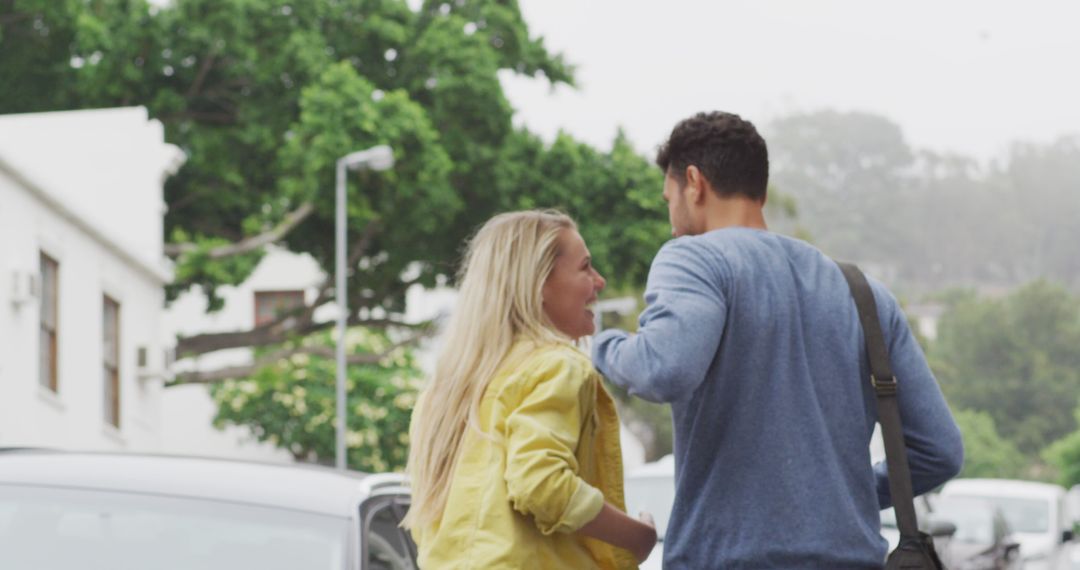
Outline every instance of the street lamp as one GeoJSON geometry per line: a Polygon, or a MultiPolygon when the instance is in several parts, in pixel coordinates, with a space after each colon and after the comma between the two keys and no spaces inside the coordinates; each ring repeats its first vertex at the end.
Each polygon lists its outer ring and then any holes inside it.
{"type": "Polygon", "coordinates": [[[335,296],[339,311],[337,323],[337,340],[336,393],[337,415],[336,446],[335,460],[337,469],[342,470],[346,468],[345,440],[346,436],[346,368],[345,337],[347,314],[346,278],[346,170],[388,170],[394,163],[392,148],[386,145],[380,145],[361,151],[353,152],[338,159],[336,166],[336,205],[335,209],[336,253],[336,279],[335,296]]]}

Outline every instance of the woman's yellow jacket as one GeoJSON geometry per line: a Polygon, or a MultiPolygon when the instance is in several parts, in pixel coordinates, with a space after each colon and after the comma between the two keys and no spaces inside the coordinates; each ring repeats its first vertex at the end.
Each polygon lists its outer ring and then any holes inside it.
{"type": "Polygon", "coordinates": [[[419,549],[419,562],[421,569],[540,569],[637,568],[632,553],[574,532],[597,516],[606,501],[625,511],[619,425],[615,405],[587,356],[569,344],[541,346],[523,342],[516,344],[487,388],[480,407],[479,422],[485,434],[469,427],[452,479],[447,505],[439,522],[429,528],[413,530],[419,549]]]}

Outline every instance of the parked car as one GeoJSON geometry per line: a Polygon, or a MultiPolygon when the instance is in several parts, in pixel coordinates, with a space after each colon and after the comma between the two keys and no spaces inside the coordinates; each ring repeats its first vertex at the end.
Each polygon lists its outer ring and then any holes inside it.
{"type": "MultiPolygon", "coordinates": [[[[645,464],[627,472],[625,479],[625,494],[627,513],[635,516],[642,511],[650,513],[655,521],[659,543],[647,559],[640,566],[640,570],[660,570],[662,566],[664,537],[667,529],[675,494],[674,475],[674,459],[672,455],[668,455],[655,462],[645,464]]],[[[882,511],[882,534],[888,542],[890,551],[897,545],[899,537],[892,509],[882,511]]],[[[920,521],[924,521],[926,506],[925,499],[920,497],[916,499],[916,508],[920,521]]],[[[951,524],[935,524],[934,531],[943,536],[952,531],[951,524]]]]}
{"type": "MultiPolygon", "coordinates": [[[[942,543],[956,532],[956,527],[953,523],[942,520],[934,520],[931,516],[932,508],[930,504],[930,494],[925,494],[914,498],[913,504],[915,509],[919,529],[934,538],[936,551],[941,555],[943,550],[947,545],[942,543]]],[[[881,529],[880,533],[885,539],[887,543],[887,552],[891,552],[898,546],[900,535],[894,509],[890,508],[881,511],[881,529]]]]}
{"type": "Polygon", "coordinates": [[[1022,568],[1021,546],[1000,509],[991,502],[983,498],[939,496],[933,502],[933,511],[927,514],[927,526],[931,528],[945,524],[952,525],[955,531],[935,539],[935,546],[946,567],[955,570],[1014,570],[1022,568]]]}
{"type": "Polygon", "coordinates": [[[956,479],[946,484],[941,491],[942,497],[974,497],[986,499],[999,508],[1010,525],[1021,545],[1020,551],[1026,570],[1065,570],[1072,566],[1073,537],[1072,519],[1066,506],[1065,491],[1061,486],[1036,482],[993,479],[956,479]]]}
{"type": "Polygon", "coordinates": [[[400,474],[368,475],[316,466],[262,464],[219,459],[129,454],[9,450],[0,452],[0,568],[16,570],[105,569],[218,570],[245,568],[268,570],[415,570],[415,547],[407,533],[397,526],[408,507],[408,491],[400,474]]]}
{"type": "Polygon", "coordinates": [[[674,459],[672,455],[668,455],[657,461],[642,465],[628,472],[625,477],[624,489],[627,513],[636,517],[639,512],[647,512],[654,517],[659,542],[648,558],[640,566],[640,570],[658,570],[662,569],[663,553],[663,542],[674,500],[675,489],[674,480],[674,459]]]}

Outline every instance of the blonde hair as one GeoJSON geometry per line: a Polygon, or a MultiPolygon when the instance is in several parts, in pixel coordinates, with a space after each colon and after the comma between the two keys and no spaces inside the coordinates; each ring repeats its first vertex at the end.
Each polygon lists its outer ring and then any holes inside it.
{"type": "Polygon", "coordinates": [[[455,309],[444,332],[445,343],[436,362],[434,375],[413,413],[410,447],[407,470],[411,483],[411,506],[402,524],[405,528],[423,528],[435,523],[442,516],[447,500],[452,475],[468,428],[480,429],[477,420],[480,402],[488,385],[515,342],[528,339],[539,343],[558,342],[563,338],[547,319],[542,307],[542,288],[555,263],[558,237],[563,229],[576,229],[575,223],[566,215],[555,210],[513,212],[497,215],[484,224],[469,242],[459,281],[459,294],[455,309]]]}

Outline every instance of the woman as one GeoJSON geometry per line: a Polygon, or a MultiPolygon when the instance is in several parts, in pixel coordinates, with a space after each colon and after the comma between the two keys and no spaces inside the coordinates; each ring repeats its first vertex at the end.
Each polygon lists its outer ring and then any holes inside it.
{"type": "Polygon", "coordinates": [[[527,211],[499,215],[488,221],[469,242],[456,310],[445,332],[446,343],[437,362],[433,380],[423,393],[412,416],[409,468],[413,502],[404,524],[417,540],[421,568],[531,568],[542,569],[627,568],[646,558],[657,540],[650,516],[635,519],[623,513],[622,473],[618,418],[612,400],[588,358],[570,343],[594,331],[594,317],[589,308],[606,282],[591,265],[589,253],[572,220],[559,212],[527,211]]]}

